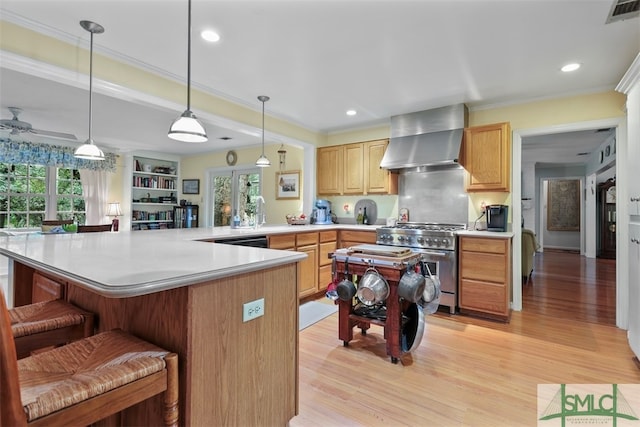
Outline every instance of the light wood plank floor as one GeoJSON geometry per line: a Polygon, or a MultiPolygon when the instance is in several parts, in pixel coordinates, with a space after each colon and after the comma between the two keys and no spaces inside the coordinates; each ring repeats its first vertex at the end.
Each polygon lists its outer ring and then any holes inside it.
{"type": "Polygon", "coordinates": [[[586,260],[577,255],[545,253],[545,263],[538,257],[532,284],[525,288],[524,311],[513,313],[510,323],[506,324],[442,312],[427,317],[427,326],[420,348],[403,356],[397,365],[392,364],[386,354],[382,328],[373,325],[365,337],[356,333],[349,347],[343,347],[337,336],[337,313],[300,332],[300,414],[289,423],[293,427],[367,426],[535,426],[537,422],[537,385],[544,383],[640,383],[640,372],[632,360],[633,355],[627,343],[626,331],[614,327],[615,289],[610,289],[615,279],[615,269],[608,260],[586,260]],[[575,280],[577,271],[584,272],[584,280],[575,280]]]}

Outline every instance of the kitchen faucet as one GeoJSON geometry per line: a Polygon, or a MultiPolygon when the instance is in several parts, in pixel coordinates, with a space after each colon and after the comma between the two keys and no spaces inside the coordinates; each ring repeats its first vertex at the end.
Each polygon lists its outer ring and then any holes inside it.
{"type": "Polygon", "coordinates": [[[258,228],[266,223],[266,202],[262,195],[256,196],[256,212],[255,227],[258,228]]]}

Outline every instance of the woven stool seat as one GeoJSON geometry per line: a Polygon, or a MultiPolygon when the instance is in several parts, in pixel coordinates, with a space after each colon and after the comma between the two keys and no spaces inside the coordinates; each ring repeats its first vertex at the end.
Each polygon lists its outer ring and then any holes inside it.
{"type": "Polygon", "coordinates": [[[163,371],[165,364],[164,358],[169,352],[121,331],[109,331],[18,361],[21,398],[29,422],[36,419],[152,374],[163,371]]]}
{"type": "Polygon", "coordinates": [[[62,300],[52,300],[12,308],[9,312],[12,332],[15,340],[18,358],[27,357],[32,351],[43,348],[62,345],[93,334],[94,320],[94,315],[62,300]]]}
{"type": "Polygon", "coordinates": [[[120,412],[160,393],[164,396],[162,408],[157,413],[162,413],[164,426],[176,426],[178,422],[178,360],[177,355],[120,330],[113,330],[75,341],[69,344],[17,360],[9,315],[2,292],[0,290],[0,390],[2,397],[0,408],[0,425],[23,426],[53,426],[88,425],[120,412]]]}

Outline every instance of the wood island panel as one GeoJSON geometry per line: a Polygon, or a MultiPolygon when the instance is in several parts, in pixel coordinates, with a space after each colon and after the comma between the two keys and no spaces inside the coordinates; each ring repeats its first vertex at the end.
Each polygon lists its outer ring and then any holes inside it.
{"type": "MultiPolygon", "coordinates": [[[[180,425],[241,425],[245,426],[284,425],[297,414],[298,394],[298,320],[297,263],[131,298],[107,298],[69,283],[68,298],[71,302],[97,314],[97,327],[99,331],[119,328],[179,354],[180,394],[180,425]],[[243,304],[264,297],[264,316],[243,323],[243,304]]],[[[160,410],[162,404],[161,399],[151,399],[122,413],[122,425],[160,425],[162,420],[160,410]]]]}

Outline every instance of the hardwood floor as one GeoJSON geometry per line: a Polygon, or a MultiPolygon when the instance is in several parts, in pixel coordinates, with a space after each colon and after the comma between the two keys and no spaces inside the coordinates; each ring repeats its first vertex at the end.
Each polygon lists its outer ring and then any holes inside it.
{"type": "Polygon", "coordinates": [[[299,374],[300,378],[300,414],[289,423],[293,427],[365,426],[537,426],[537,385],[552,383],[640,383],[640,371],[632,359],[633,355],[627,343],[626,331],[614,327],[615,299],[615,264],[607,260],[585,260],[576,255],[544,253],[544,265],[541,256],[537,256],[532,283],[524,288],[524,311],[513,313],[509,324],[440,312],[427,317],[425,333],[420,345],[414,352],[405,354],[395,366],[386,355],[382,328],[373,325],[366,337],[354,332],[354,340],[345,348],[337,337],[337,313],[300,332],[299,374]],[[584,281],[577,280],[578,273],[584,275],[584,281]]]}

